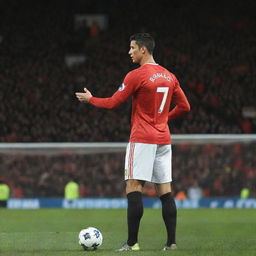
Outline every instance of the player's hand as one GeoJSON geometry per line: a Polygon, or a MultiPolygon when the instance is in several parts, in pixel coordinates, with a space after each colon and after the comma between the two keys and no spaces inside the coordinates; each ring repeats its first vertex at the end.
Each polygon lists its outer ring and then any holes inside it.
{"type": "Polygon", "coordinates": [[[76,92],[75,94],[78,100],[82,102],[87,102],[85,103],[89,102],[89,101],[92,96],[91,92],[86,88],[84,88],[84,93],[76,92]]]}

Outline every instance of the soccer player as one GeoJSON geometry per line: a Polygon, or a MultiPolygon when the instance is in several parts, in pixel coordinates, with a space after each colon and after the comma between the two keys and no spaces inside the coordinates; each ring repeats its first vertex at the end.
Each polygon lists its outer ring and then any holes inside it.
{"type": "Polygon", "coordinates": [[[128,232],[128,239],[118,251],[140,250],[138,239],[138,234],[140,222],[143,212],[143,208],[142,193],[145,182],[151,182],[155,184],[155,188],[162,204],[162,215],[167,231],[167,242],[162,250],[173,250],[177,249],[175,236],[176,232],[176,218],[177,214],[175,202],[171,192],[172,170],[171,158],[172,160],[171,137],[168,125],[168,121],[175,119],[184,113],[190,111],[190,105],[175,76],[163,67],[156,63],[153,57],[153,53],[155,42],[152,36],[147,33],[138,33],[130,36],[130,47],[129,54],[133,63],[138,63],[140,67],[128,73],[124,79],[122,84],[116,92],[110,98],[100,98],[94,97],[88,89],[84,87],[84,92],[77,92],[76,95],[79,101],[88,103],[97,107],[102,108],[111,109],[115,108],[129,97],[132,96],[132,104],[131,127],[130,139],[126,149],[125,166],[126,193],[128,202],[127,214],[128,232]],[[169,109],[172,102],[175,106],[171,110],[169,109]]]}

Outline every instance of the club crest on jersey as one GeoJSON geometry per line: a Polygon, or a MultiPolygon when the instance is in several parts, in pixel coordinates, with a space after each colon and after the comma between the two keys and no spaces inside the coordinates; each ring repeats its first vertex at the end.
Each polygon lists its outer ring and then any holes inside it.
{"type": "Polygon", "coordinates": [[[118,89],[118,91],[123,91],[125,88],[125,84],[123,82],[122,84],[118,89]]]}

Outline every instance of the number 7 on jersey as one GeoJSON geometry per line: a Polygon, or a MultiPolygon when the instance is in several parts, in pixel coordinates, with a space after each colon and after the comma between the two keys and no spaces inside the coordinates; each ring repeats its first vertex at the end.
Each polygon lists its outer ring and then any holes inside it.
{"type": "Polygon", "coordinates": [[[157,87],[157,92],[162,93],[164,93],[162,100],[162,101],[158,110],[158,113],[162,113],[163,110],[165,105],[168,93],[169,87],[157,87]]]}

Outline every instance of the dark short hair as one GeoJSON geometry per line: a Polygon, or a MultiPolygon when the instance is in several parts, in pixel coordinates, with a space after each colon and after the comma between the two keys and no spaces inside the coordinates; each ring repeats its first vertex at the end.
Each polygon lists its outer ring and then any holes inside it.
{"type": "Polygon", "coordinates": [[[136,42],[140,49],[143,46],[147,48],[148,52],[151,54],[153,54],[153,52],[155,45],[155,41],[153,37],[148,33],[136,33],[130,37],[130,41],[136,41],[136,42]]]}

